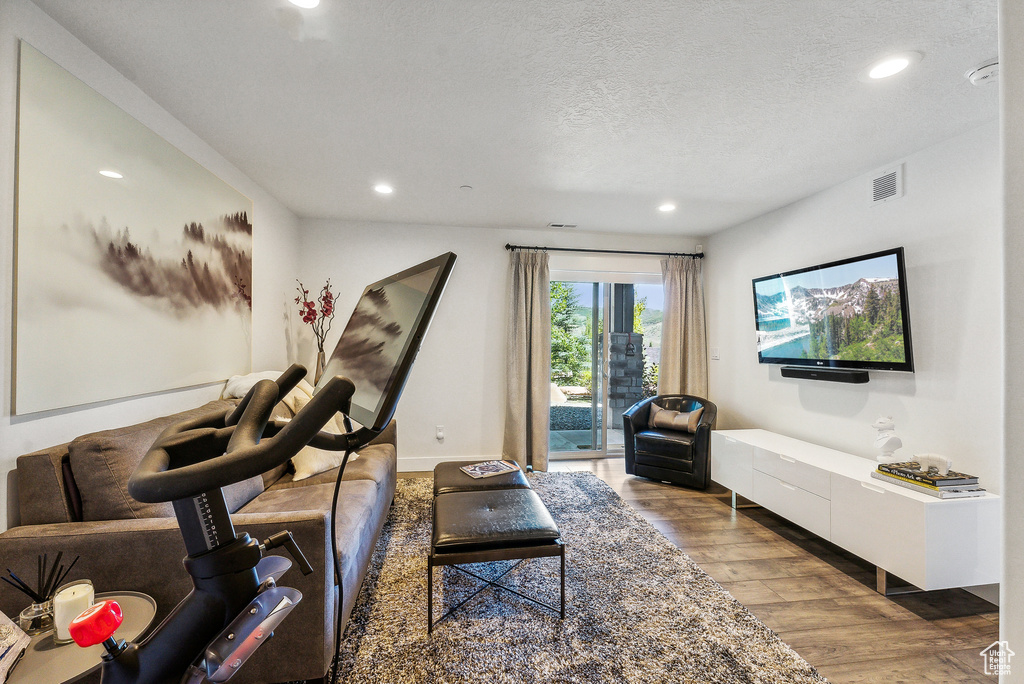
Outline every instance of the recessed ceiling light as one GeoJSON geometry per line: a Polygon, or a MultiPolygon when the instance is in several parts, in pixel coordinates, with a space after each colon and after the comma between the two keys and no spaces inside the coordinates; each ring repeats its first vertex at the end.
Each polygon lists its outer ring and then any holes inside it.
{"type": "Polygon", "coordinates": [[[671,212],[676,209],[676,205],[672,203],[664,203],[658,207],[659,211],[664,212],[671,212]]]}
{"type": "Polygon", "coordinates": [[[897,57],[882,62],[872,68],[869,72],[869,77],[875,79],[887,78],[900,72],[909,66],[909,60],[904,57],[897,57]]]}
{"type": "Polygon", "coordinates": [[[922,57],[921,53],[915,52],[904,52],[885,57],[885,58],[873,63],[861,72],[859,79],[866,82],[876,81],[880,79],[885,79],[901,72],[911,65],[919,61],[922,57]]]}
{"type": "Polygon", "coordinates": [[[317,7],[319,4],[320,0],[290,0],[291,3],[296,6],[305,9],[311,9],[317,7]]]}
{"type": "Polygon", "coordinates": [[[109,170],[100,170],[99,173],[104,176],[108,178],[117,179],[122,179],[123,175],[117,171],[109,170]]]}
{"type": "Polygon", "coordinates": [[[394,190],[392,186],[385,184],[381,183],[374,186],[374,190],[381,194],[391,194],[394,190]]]}

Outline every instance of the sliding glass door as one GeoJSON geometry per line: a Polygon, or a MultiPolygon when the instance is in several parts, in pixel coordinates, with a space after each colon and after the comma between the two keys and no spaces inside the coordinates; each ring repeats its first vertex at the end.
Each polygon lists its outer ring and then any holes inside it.
{"type": "Polygon", "coordinates": [[[553,453],[589,457],[604,453],[605,442],[603,409],[606,405],[605,348],[605,319],[607,286],[597,282],[551,282],[552,331],[551,346],[552,370],[549,449],[553,453]]]}
{"type": "Polygon", "coordinates": [[[551,283],[552,353],[550,449],[552,458],[587,458],[621,455],[623,448],[621,414],[639,400],[656,392],[657,364],[660,359],[661,285],[558,281],[551,283]]]}

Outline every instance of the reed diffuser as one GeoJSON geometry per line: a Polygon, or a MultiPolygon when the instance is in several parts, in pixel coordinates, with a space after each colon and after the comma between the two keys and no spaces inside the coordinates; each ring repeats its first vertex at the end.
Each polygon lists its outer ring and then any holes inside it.
{"type": "Polygon", "coordinates": [[[8,567],[7,570],[8,576],[0,578],[9,585],[30,598],[33,602],[19,614],[19,627],[32,637],[53,630],[53,596],[56,590],[64,581],[78,560],[78,555],[66,568],[61,562],[64,553],[60,550],[51,564],[46,553],[37,557],[37,574],[35,588],[23,580],[8,567]]]}

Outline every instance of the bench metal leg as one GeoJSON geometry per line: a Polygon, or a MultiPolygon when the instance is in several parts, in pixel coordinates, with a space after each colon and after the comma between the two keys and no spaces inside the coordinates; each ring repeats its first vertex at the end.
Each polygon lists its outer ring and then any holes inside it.
{"type": "Polygon", "coordinates": [[[433,622],[432,599],[433,594],[432,589],[433,563],[433,558],[428,556],[427,573],[428,597],[428,635],[432,632],[433,622]]]}
{"type": "Polygon", "coordinates": [[[564,619],[565,615],[565,547],[564,544],[561,548],[560,562],[561,560],[560,577],[560,619],[564,619]]]}
{"type": "MultiPolygon", "coordinates": [[[[565,616],[565,546],[563,543],[560,548],[560,604],[557,608],[499,583],[506,576],[527,559],[521,559],[492,580],[483,577],[457,564],[449,564],[453,568],[484,583],[472,593],[450,609],[434,622],[432,607],[432,569],[435,565],[432,556],[428,558],[428,635],[432,633],[433,626],[442,622],[452,615],[470,601],[488,588],[505,590],[539,606],[558,613],[562,620],[565,616]]],[[[437,567],[443,567],[444,563],[438,563],[437,567]]]]}

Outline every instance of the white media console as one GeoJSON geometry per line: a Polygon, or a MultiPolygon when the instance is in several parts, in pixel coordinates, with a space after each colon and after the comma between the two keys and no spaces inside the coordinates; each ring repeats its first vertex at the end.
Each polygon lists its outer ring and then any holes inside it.
{"type": "Polygon", "coordinates": [[[925,591],[999,583],[1001,562],[1001,514],[999,496],[989,493],[982,497],[944,500],[871,478],[876,462],[760,429],[712,431],[711,479],[732,490],[734,507],[736,494],[750,500],[877,566],[877,590],[887,594],[887,572],[925,591]]]}

